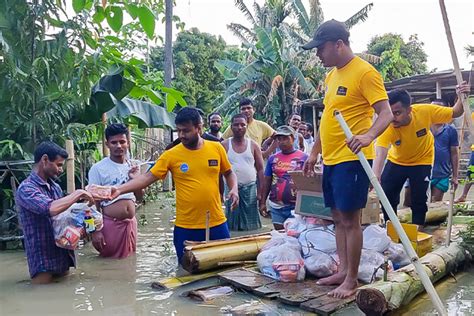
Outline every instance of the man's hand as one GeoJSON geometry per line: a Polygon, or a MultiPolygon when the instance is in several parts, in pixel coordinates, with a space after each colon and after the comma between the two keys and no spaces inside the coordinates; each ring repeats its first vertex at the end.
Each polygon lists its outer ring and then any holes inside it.
{"type": "Polygon", "coordinates": [[[110,200],[114,200],[115,199],[122,194],[120,190],[116,187],[111,187],[111,193],[110,200]]]}
{"type": "Polygon", "coordinates": [[[238,206],[239,202],[239,196],[237,190],[231,190],[228,195],[227,198],[228,199],[231,201],[231,210],[233,210],[238,206]]]}
{"type": "Polygon", "coordinates": [[[346,140],[346,143],[349,148],[353,153],[357,154],[361,149],[370,145],[374,139],[370,135],[364,134],[360,135],[357,135],[353,136],[350,140],[346,140]]]}
{"type": "Polygon", "coordinates": [[[303,168],[303,174],[306,176],[312,176],[314,173],[314,168],[317,162],[317,157],[315,157],[311,154],[308,158],[304,163],[303,168]]]}
{"type": "Polygon", "coordinates": [[[261,216],[266,218],[269,217],[269,216],[266,205],[265,203],[260,203],[259,207],[259,211],[261,215],[261,216]]]}
{"type": "Polygon", "coordinates": [[[77,196],[77,201],[83,200],[87,201],[88,205],[90,206],[95,204],[94,198],[93,197],[89,192],[85,190],[79,189],[80,190],[76,190],[75,193],[77,196]]]}
{"type": "Polygon", "coordinates": [[[132,179],[136,178],[139,174],[140,176],[140,170],[139,166],[132,166],[129,171],[128,174],[129,178],[132,179]]]}
{"type": "Polygon", "coordinates": [[[453,190],[456,191],[458,187],[459,183],[457,177],[453,177],[451,180],[451,183],[453,187],[453,190]]]}
{"type": "Polygon", "coordinates": [[[92,234],[92,241],[93,245],[99,252],[103,250],[103,248],[106,244],[105,239],[102,232],[101,231],[97,231],[93,233],[92,234]]]}
{"type": "Polygon", "coordinates": [[[456,92],[459,97],[462,94],[468,94],[470,91],[470,85],[465,81],[464,80],[461,84],[456,86],[456,92]]]}

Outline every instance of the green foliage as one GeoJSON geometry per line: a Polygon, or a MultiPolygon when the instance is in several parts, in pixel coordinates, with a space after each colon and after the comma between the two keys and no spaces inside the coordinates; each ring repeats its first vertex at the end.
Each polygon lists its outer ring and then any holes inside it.
{"type": "MultiPolygon", "coordinates": [[[[227,47],[225,41],[220,37],[201,32],[195,28],[178,33],[173,49],[173,56],[175,76],[172,84],[174,88],[185,93],[184,99],[187,103],[195,105],[207,112],[211,112],[214,100],[222,95],[224,88],[224,78],[214,66],[214,64],[217,60],[227,58],[231,60],[239,61],[243,60],[242,51],[235,47],[227,47]]],[[[151,59],[153,67],[159,71],[163,71],[164,59],[164,51],[163,47],[154,47],[151,52],[151,59]]]]}
{"type": "Polygon", "coordinates": [[[427,59],[427,55],[424,51],[423,46],[424,44],[418,39],[416,34],[411,36],[410,37],[408,42],[403,41],[402,35],[390,33],[376,36],[369,42],[367,49],[367,53],[375,55],[382,58],[381,62],[373,65],[382,73],[385,80],[390,81],[404,77],[419,74],[427,73],[427,67],[426,63],[427,59]]]}

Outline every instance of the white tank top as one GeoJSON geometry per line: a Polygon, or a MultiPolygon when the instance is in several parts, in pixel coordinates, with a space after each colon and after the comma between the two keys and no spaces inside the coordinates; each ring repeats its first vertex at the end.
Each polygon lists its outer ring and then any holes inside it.
{"type": "Polygon", "coordinates": [[[252,152],[251,139],[245,138],[247,145],[246,150],[242,153],[238,153],[234,151],[232,144],[232,139],[234,138],[229,138],[228,158],[232,166],[232,170],[236,173],[238,184],[248,184],[256,181],[256,177],[255,160],[252,152]]]}

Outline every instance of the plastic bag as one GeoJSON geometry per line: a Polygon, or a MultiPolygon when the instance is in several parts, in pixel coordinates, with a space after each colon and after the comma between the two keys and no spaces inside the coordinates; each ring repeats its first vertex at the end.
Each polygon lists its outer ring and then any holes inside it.
{"type": "Polygon", "coordinates": [[[294,282],[304,280],[305,274],[304,262],[301,256],[301,247],[298,242],[298,240],[285,234],[282,234],[276,231],[271,231],[272,239],[263,247],[261,252],[257,257],[257,262],[259,270],[264,274],[282,282],[294,282]]]}
{"type": "Polygon", "coordinates": [[[86,210],[90,210],[97,230],[103,229],[103,218],[101,213],[96,210],[95,206],[90,207],[85,203],[75,203],[65,211],[53,217],[52,218],[52,223],[56,246],[63,248],[73,250],[77,248],[80,239],[86,235],[84,227],[84,218],[86,210]]]}
{"type": "Polygon", "coordinates": [[[304,218],[297,214],[295,216],[286,220],[285,221],[283,225],[286,233],[288,236],[297,237],[301,234],[300,233],[307,229],[307,225],[304,218]]]}
{"type": "Polygon", "coordinates": [[[305,258],[304,259],[305,267],[307,272],[319,278],[326,277],[332,275],[337,272],[338,267],[337,256],[336,254],[327,254],[323,252],[313,252],[313,254],[305,258]]]}
{"type": "Polygon", "coordinates": [[[385,253],[390,261],[392,261],[395,270],[396,270],[407,265],[411,263],[411,261],[402,244],[391,242],[388,248],[385,252],[385,253]]]}
{"type": "Polygon", "coordinates": [[[373,250],[382,253],[390,246],[391,240],[387,235],[387,230],[377,225],[369,225],[364,229],[363,234],[363,249],[373,250]]]}
{"type": "MultiPolygon", "coordinates": [[[[384,255],[376,251],[372,250],[362,249],[360,262],[359,266],[358,279],[365,283],[370,283],[375,271],[375,278],[382,278],[384,272],[382,268],[378,269],[376,273],[375,270],[381,266],[385,261],[384,255]]],[[[394,269],[390,261],[388,268],[389,271],[394,269]]]]}
{"type": "Polygon", "coordinates": [[[316,254],[320,251],[327,253],[334,253],[336,250],[336,241],[335,236],[334,225],[330,225],[328,226],[323,226],[310,228],[305,231],[301,233],[298,239],[300,244],[301,244],[303,256],[307,257],[313,254],[314,250],[316,250],[316,254]]]}

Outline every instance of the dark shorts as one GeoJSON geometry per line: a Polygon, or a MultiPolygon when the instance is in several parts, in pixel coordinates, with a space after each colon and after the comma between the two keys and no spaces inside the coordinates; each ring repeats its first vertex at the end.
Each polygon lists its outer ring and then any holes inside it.
{"type": "MultiPolygon", "coordinates": [[[[325,206],[334,209],[344,212],[352,212],[366,207],[369,186],[370,182],[360,162],[358,161],[349,161],[330,166],[324,165],[323,172],[323,190],[325,206]]],[[[371,159],[368,163],[372,164],[371,159]]]]}
{"type": "MultiPolygon", "coordinates": [[[[173,234],[173,241],[178,259],[178,262],[181,263],[181,260],[184,253],[184,243],[186,240],[193,241],[205,241],[205,229],[191,229],[175,226],[173,234]]],[[[210,240],[226,239],[230,238],[230,234],[228,226],[227,221],[221,224],[210,228],[209,236],[210,240]]]]}

